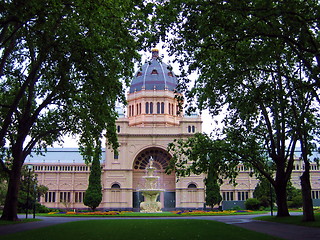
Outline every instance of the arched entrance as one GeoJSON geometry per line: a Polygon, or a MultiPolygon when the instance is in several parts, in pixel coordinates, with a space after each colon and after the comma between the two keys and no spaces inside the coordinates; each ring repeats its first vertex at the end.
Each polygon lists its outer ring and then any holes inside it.
{"type": "Polygon", "coordinates": [[[153,175],[160,176],[157,188],[166,190],[160,194],[160,201],[162,204],[163,209],[169,210],[175,208],[175,174],[166,175],[165,170],[168,165],[171,158],[170,154],[166,151],[160,148],[152,147],[153,148],[148,148],[140,152],[136,157],[133,163],[133,209],[138,210],[140,206],[140,202],[143,201],[143,197],[138,190],[143,189],[145,185],[145,181],[142,177],[146,175],[146,167],[148,166],[151,155],[154,161],[153,165],[156,169],[153,175]]]}

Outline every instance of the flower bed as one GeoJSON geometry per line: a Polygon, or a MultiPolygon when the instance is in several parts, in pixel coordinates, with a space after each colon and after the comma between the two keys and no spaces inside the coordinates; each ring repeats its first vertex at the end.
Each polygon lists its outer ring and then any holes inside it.
{"type": "Polygon", "coordinates": [[[211,211],[195,210],[191,210],[187,211],[186,210],[182,211],[172,211],[172,213],[180,215],[216,215],[227,214],[240,213],[244,213],[253,212],[250,210],[236,210],[218,211],[211,211]]]}

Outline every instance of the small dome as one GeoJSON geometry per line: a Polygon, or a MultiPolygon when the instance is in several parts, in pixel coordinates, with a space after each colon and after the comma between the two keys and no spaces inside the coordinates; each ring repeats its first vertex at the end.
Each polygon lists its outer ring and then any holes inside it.
{"type": "Polygon", "coordinates": [[[135,75],[131,83],[130,90],[130,94],[136,91],[140,91],[144,89],[147,90],[166,90],[174,91],[177,86],[177,79],[172,71],[171,67],[161,61],[159,57],[159,51],[156,49],[152,49],[152,58],[149,62],[144,64],[141,68],[135,75]]]}

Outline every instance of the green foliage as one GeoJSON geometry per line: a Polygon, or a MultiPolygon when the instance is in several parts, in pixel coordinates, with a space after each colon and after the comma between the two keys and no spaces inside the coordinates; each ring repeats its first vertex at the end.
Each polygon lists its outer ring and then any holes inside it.
{"type": "Polygon", "coordinates": [[[205,180],[205,184],[206,188],[205,193],[205,199],[206,205],[212,206],[211,207],[212,209],[214,205],[219,204],[222,200],[222,198],[220,194],[220,187],[218,183],[218,179],[216,171],[211,167],[208,172],[207,176],[205,180]]]}
{"type": "Polygon", "coordinates": [[[270,207],[271,205],[271,196],[273,200],[273,204],[274,204],[276,199],[275,196],[276,196],[275,193],[274,188],[272,187],[270,182],[265,178],[261,178],[255,189],[253,193],[254,198],[257,198],[260,202],[262,207],[270,207]],[[271,189],[271,193],[270,191],[271,189]],[[272,197],[271,195],[272,193],[272,197]]]}
{"type": "Polygon", "coordinates": [[[88,188],[85,193],[84,202],[85,205],[89,207],[94,211],[99,205],[101,203],[102,197],[101,175],[101,168],[100,164],[101,152],[101,146],[102,145],[98,144],[92,153],[92,161],[91,170],[89,178],[89,183],[88,188]]]}
{"type": "Polygon", "coordinates": [[[118,101],[125,104],[124,88],[132,76],[135,62],[140,58],[138,51],[145,47],[145,38],[150,35],[148,30],[149,16],[153,5],[142,0],[125,0],[120,2],[107,0],[95,1],[76,0],[68,2],[61,0],[31,0],[18,2],[12,1],[1,2],[0,31],[0,148],[1,153],[0,160],[1,169],[11,175],[8,190],[10,194],[6,202],[2,218],[12,220],[17,219],[14,206],[18,203],[12,201],[17,199],[18,184],[21,168],[26,157],[33,150],[45,149],[55,142],[62,143],[63,137],[67,134],[80,136],[79,144],[85,148],[93,143],[95,139],[105,136],[107,141],[116,150],[118,146],[115,123],[117,116],[114,104],[118,101]],[[11,162],[10,167],[5,164],[6,159],[11,162]]]}
{"type": "Polygon", "coordinates": [[[45,195],[49,188],[43,185],[38,185],[37,177],[35,173],[32,171],[28,172],[30,171],[25,166],[22,170],[21,182],[20,185],[18,203],[18,211],[21,212],[25,212],[26,208],[31,209],[33,209],[34,204],[38,205],[37,204],[36,202],[38,198],[38,197],[43,196],[45,195]]]}
{"type": "Polygon", "coordinates": [[[245,202],[245,206],[247,210],[259,210],[259,209],[261,205],[260,201],[258,199],[254,198],[248,198],[245,202]]]}
{"type": "MultiPolygon", "coordinates": [[[[165,41],[181,66],[182,71],[180,90],[186,93],[188,107],[194,107],[195,99],[200,110],[208,109],[214,117],[223,112],[227,114],[223,121],[224,127],[215,137],[230,144],[229,151],[240,151],[242,161],[249,163],[272,183],[277,194],[278,215],[284,216],[289,215],[286,204],[286,185],[290,178],[296,144],[300,141],[306,167],[308,163],[308,155],[319,134],[319,77],[319,30],[318,18],[320,11],[320,4],[316,1],[280,1],[276,2],[260,0],[250,1],[245,0],[233,1],[186,1],[177,0],[164,2],[158,6],[156,21],[157,36],[165,41]],[[190,81],[186,76],[193,72],[198,72],[199,76],[192,88],[187,87],[190,81]],[[272,170],[276,170],[273,176],[266,166],[266,156],[273,162],[272,170]],[[251,152],[250,145],[254,152],[260,149],[260,154],[257,154],[258,159],[248,158],[251,152]]],[[[303,185],[310,190],[310,184],[303,185]]],[[[303,194],[310,200],[311,195],[303,194]]]]}

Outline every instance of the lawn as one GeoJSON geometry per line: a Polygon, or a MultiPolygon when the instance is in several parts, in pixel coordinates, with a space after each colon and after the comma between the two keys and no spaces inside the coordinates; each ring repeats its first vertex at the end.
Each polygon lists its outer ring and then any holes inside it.
{"type": "Polygon", "coordinates": [[[159,240],[169,239],[178,240],[191,240],[212,239],[217,240],[221,239],[226,240],[252,240],[280,239],[267,235],[251,231],[235,226],[213,221],[205,220],[179,219],[140,219],[136,220],[130,219],[103,219],[101,220],[87,220],[76,222],[71,222],[23,232],[1,236],[1,240],[14,240],[18,239],[29,240],[62,240],[66,239],[89,240],[142,240],[146,239],[159,240]]]}
{"type": "Polygon", "coordinates": [[[39,219],[35,219],[31,218],[27,219],[22,218],[18,221],[10,221],[0,220],[0,225],[4,225],[19,224],[24,223],[38,221],[42,221],[39,219]]]}
{"type": "Polygon", "coordinates": [[[302,219],[303,216],[301,215],[297,216],[283,217],[278,217],[264,216],[253,218],[257,220],[258,220],[275,222],[288,224],[292,224],[296,225],[312,227],[316,227],[320,228],[320,213],[315,213],[315,217],[316,221],[314,222],[303,222],[302,219]]]}

